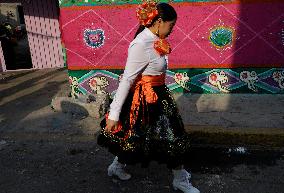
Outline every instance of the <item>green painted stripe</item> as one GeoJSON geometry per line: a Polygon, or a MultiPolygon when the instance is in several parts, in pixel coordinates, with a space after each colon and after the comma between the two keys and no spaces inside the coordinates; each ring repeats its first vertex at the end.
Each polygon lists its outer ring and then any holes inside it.
{"type": "MultiPolygon", "coordinates": [[[[64,7],[79,6],[96,6],[107,5],[111,6],[116,5],[124,5],[128,4],[130,5],[137,4],[141,4],[142,1],[140,0],[88,0],[87,2],[80,0],[82,1],[70,0],[59,0],[59,3],[60,7],[64,7]]],[[[171,1],[167,0],[161,0],[158,2],[164,2],[168,3],[169,2],[173,3],[188,2],[198,3],[203,2],[220,2],[220,0],[175,0],[171,1]]]]}

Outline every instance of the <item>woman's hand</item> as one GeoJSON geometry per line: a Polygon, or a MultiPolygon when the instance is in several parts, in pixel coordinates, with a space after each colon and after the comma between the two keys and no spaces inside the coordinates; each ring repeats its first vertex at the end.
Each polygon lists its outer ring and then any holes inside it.
{"type": "Polygon", "coordinates": [[[105,130],[108,132],[110,132],[117,129],[118,125],[118,121],[110,120],[112,119],[107,119],[106,124],[105,130]]]}

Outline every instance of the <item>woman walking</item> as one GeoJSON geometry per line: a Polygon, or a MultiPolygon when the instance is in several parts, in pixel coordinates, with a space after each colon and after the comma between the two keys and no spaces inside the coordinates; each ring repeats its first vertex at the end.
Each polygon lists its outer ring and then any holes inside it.
{"type": "Polygon", "coordinates": [[[175,190],[179,189],[185,193],[199,193],[199,190],[192,186],[190,182],[191,175],[183,167],[183,161],[186,153],[190,147],[188,134],[185,131],[182,119],[180,115],[176,104],[170,92],[165,83],[165,75],[168,63],[167,56],[171,51],[170,45],[165,38],[169,36],[177,20],[177,14],[173,7],[166,3],[156,3],[152,1],[147,1],[137,7],[136,16],[141,24],[135,36],[128,49],[128,56],[124,72],[115,95],[105,119],[101,123],[102,130],[98,137],[97,141],[99,145],[108,148],[109,151],[116,156],[114,160],[108,168],[108,176],[115,175],[122,180],[128,180],[132,177],[123,168],[128,164],[142,163],[142,167],[147,167],[150,161],[154,160],[166,164],[168,169],[172,170],[174,178],[172,184],[175,190]]]}

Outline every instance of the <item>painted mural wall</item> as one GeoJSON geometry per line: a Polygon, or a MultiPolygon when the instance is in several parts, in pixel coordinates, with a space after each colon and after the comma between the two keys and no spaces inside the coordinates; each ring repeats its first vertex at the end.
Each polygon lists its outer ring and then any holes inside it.
{"type": "Polygon", "coordinates": [[[6,69],[4,55],[2,47],[2,43],[0,41],[0,72],[6,71],[6,69]]]}
{"type": "MultiPolygon", "coordinates": [[[[169,38],[173,50],[169,57],[169,62],[166,80],[167,85],[173,92],[198,93],[284,93],[284,0],[233,0],[229,1],[199,0],[178,0],[169,2],[175,7],[179,16],[174,30],[169,38]]],[[[67,62],[70,83],[73,90],[73,95],[104,92],[108,92],[113,96],[117,88],[125,65],[129,43],[131,42],[138,27],[138,22],[135,16],[135,9],[140,1],[134,0],[120,0],[116,1],[106,0],[84,0],[79,1],[69,0],[60,0],[60,23],[67,62]]]]}

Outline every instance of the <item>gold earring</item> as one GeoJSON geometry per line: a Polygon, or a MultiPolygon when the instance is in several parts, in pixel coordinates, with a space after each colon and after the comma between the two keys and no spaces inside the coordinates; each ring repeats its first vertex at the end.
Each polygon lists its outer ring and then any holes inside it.
{"type": "Polygon", "coordinates": [[[159,35],[159,27],[155,33],[158,37],[159,35]]]}

